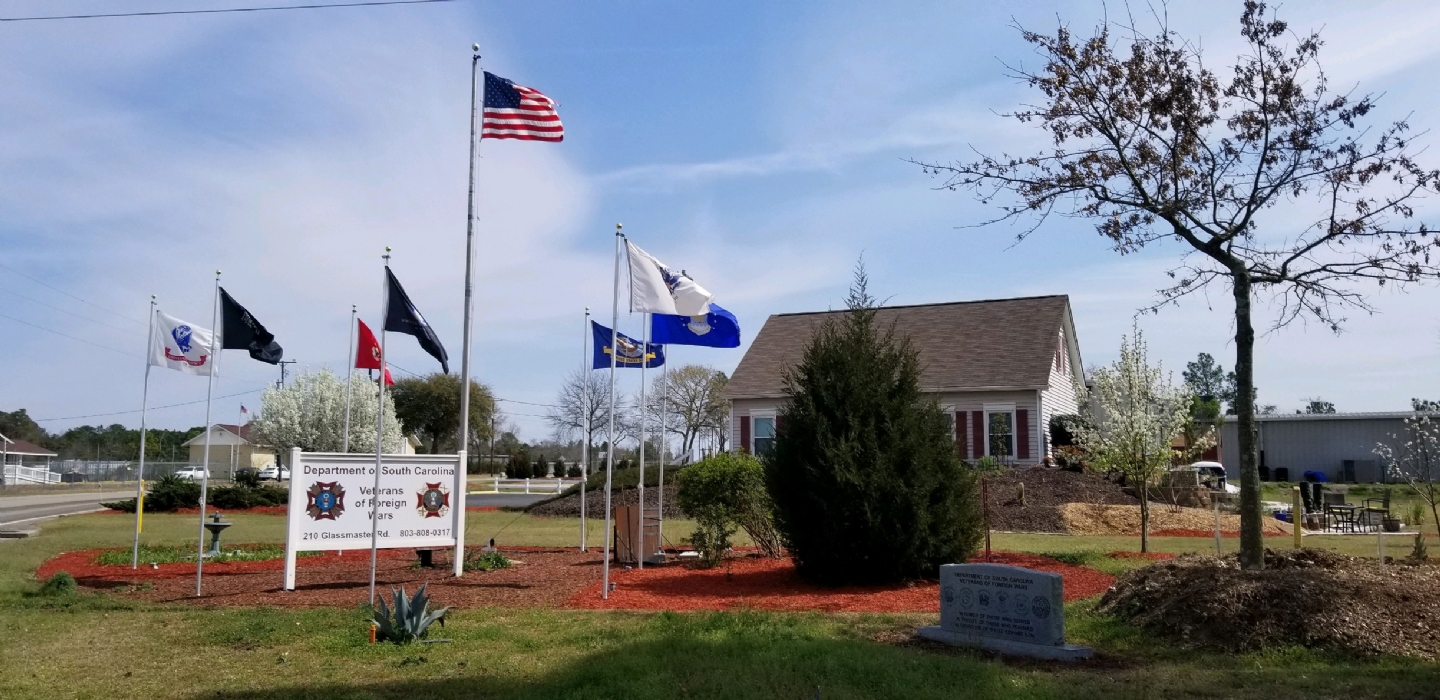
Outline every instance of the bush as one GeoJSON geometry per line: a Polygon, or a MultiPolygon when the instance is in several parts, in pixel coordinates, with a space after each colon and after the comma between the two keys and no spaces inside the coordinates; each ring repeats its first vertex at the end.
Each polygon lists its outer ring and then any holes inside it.
{"type": "Polygon", "coordinates": [[[1083,416],[1076,414],[1059,414],[1051,417],[1049,421],[1050,441],[1053,448],[1076,446],[1080,445],[1080,435],[1091,427],[1090,421],[1083,416]]]}
{"type": "Polygon", "coordinates": [[[78,590],[77,582],[70,573],[63,571],[58,571],[42,584],[38,592],[41,596],[66,596],[75,594],[78,590]]]}
{"type": "Polygon", "coordinates": [[[939,565],[966,561],[977,549],[983,533],[976,474],[962,466],[955,449],[952,427],[936,402],[919,393],[920,360],[909,340],[875,326],[875,301],[867,293],[862,269],[848,299],[849,313],[820,322],[797,365],[785,377],[788,401],[781,410],[772,451],[764,457],[768,487],[775,504],[775,524],[799,571],[804,577],[827,584],[878,583],[937,576],[939,565]]]}
{"type": "Polygon", "coordinates": [[[700,554],[702,565],[713,566],[719,563],[730,546],[729,538],[735,533],[737,527],[743,528],[768,556],[780,556],[780,541],[773,524],[772,505],[765,487],[764,466],[750,455],[723,453],[687,467],[678,479],[677,499],[681,510],[697,522],[690,540],[700,554]]]}
{"type": "Polygon", "coordinates": [[[251,468],[243,468],[236,471],[233,481],[235,485],[247,488],[260,488],[262,485],[258,470],[251,468]]]}
{"type": "Polygon", "coordinates": [[[581,466],[578,463],[570,465],[566,471],[566,476],[569,478],[578,478],[584,476],[581,466]]]}
{"type": "Polygon", "coordinates": [[[472,553],[466,557],[462,567],[467,571],[475,570],[487,572],[511,567],[513,562],[497,551],[490,551],[477,554],[472,553]]]}
{"type": "Polygon", "coordinates": [[[220,487],[212,490],[209,495],[209,506],[225,509],[243,509],[255,507],[277,506],[284,505],[288,502],[289,496],[288,491],[281,488],[262,486],[252,488],[237,485],[233,486],[220,487]]]}
{"type": "MultiPolygon", "coordinates": [[[[172,512],[181,508],[198,507],[201,488],[200,484],[179,478],[173,475],[168,475],[154,482],[145,497],[145,511],[150,512],[172,512]]],[[[126,499],[121,501],[100,503],[105,507],[129,513],[135,512],[136,506],[135,499],[126,499]]]]}

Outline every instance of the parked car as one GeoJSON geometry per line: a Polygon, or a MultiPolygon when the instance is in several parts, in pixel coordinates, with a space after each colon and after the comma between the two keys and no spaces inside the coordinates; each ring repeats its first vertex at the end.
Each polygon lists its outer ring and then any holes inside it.
{"type": "Polygon", "coordinates": [[[173,474],[178,478],[193,481],[203,481],[207,475],[206,471],[204,467],[190,467],[177,471],[173,474]]]}
{"type": "Polygon", "coordinates": [[[1196,470],[1201,484],[1213,490],[1222,490],[1232,494],[1238,494],[1240,490],[1239,486],[1228,483],[1225,468],[1221,463],[1212,461],[1198,461],[1189,466],[1196,470]]]}
{"type": "Polygon", "coordinates": [[[274,480],[278,481],[290,479],[290,469],[283,467],[278,467],[275,465],[270,465],[259,470],[259,478],[263,480],[274,480]]]}

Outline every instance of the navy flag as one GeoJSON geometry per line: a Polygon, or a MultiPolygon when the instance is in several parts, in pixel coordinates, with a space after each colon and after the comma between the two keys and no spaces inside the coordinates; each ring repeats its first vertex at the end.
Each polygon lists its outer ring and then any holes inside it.
{"type": "Polygon", "coordinates": [[[386,272],[388,281],[387,306],[383,326],[384,331],[404,333],[416,337],[422,348],[442,364],[442,370],[448,374],[448,356],[434,331],[412,302],[387,265],[386,272]]]}
{"type": "MultiPolygon", "coordinates": [[[[640,343],[622,334],[618,334],[619,352],[616,356],[615,364],[616,368],[639,367],[643,365],[648,368],[658,367],[664,364],[665,359],[662,347],[654,343],[648,344],[644,358],[641,357],[640,343]]],[[[592,327],[594,352],[592,369],[602,369],[611,367],[611,350],[612,330],[592,321],[592,327]]]]}
{"type": "Polygon", "coordinates": [[[237,302],[224,289],[220,287],[222,312],[221,334],[222,338],[222,349],[240,349],[247,350],[253,359],[271,364],[278,364],[284,354],[274,337],[252,314],[237,302]]]}
{"type": "Polygon", "coordinates": [[[709,314],[698,316],[652,314],[651,338],[655,345],[687,345],[723,348],[734,348],[740,346],[740,329],[736,316],[712,302],[709,314]]]}

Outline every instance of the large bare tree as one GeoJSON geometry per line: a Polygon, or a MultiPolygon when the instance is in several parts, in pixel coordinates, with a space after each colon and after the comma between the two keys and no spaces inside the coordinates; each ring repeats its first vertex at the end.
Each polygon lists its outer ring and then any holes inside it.
{"type": "Polygon", "coordinates": [[[1129,25],[1103,24],[1086,40],[1062,26],[1052,35],[1020,30],[1042,59],[1040,70],[1013,69],[1013,75],[1041,93],[1042,101],[1007,115],[1044,130],[1052,143],[1043,152],[1023,157],[982,155],[972,162],[917,163],[944,179],[944,188],[967,191],[1002,208],[992,222],[1026,220],[1022,239],[1052,214],[1087,219],[1123,255],[1153,244],[1178,243],[1186,252],[1170,273],[1173,284],[1161,290],[1151,311],[1216,283],[1228,287],[1234,302],[1236,399],[1241,475],[1242,565],[1263,568],[1259,477],[1256,456],[1253,360],[1256,299],[1274,305],[1273,329],[1305,316],[1338,331],[1346,307],[1367,310],[1366,285],[1403,285],[1440,276],[1434,257],[1440,250],[1431,229],[1416,220],[1418,200],[1436,190],[1437,172],[1417,165],[1405,120],[1372,129],[1363,123],[1376,107],[1373,96],[1332,92],[1317,59],[1322,43],[1317,33],[1296,34],[1258,2],[1245,2],[1239,25],[1246,47],[1227,72],[1213,73],[1202,60],[1200,47],[1183,39],[1159,17],[1153,35],[1129,25]]]}
{"type": "Polygon", "coordinates": [[[658,378],[646,397],[649,425],[656,432],[664,419],[667,433],[680,439],[680,454],[688,458],[692,453],[697,440],[706,429],[716,429],[724,426],[727,416],[727,406],[719,396],[729,378],[724,373],[707,366],[691,364],[670,370],[662,379],[658,378]],[[668,417],[662,416],[662,406],[668,417]]]}

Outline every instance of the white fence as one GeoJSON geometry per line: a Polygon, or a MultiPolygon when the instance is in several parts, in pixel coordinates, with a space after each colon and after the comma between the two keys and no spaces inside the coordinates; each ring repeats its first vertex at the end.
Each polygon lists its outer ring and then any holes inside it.
{"type": "Polygon", "coordinates": [[[532,494],[561,493],[565,488],[583,482],[581,478],[568,479],[564,478],[509,479],[497,477],[492,477],[476,479],[472,478],[471,483],[476,486],[490,488],[482,491],[471,491],[471,493],[519,493],[532,494]]]}
{"type": "Polygon", "coordinates": [[[27,467],[15,465],[4,465],[4,482],[8,484],[45,484],[60,483],[62,479],[61,475],[43,467],[27,467]]]}

